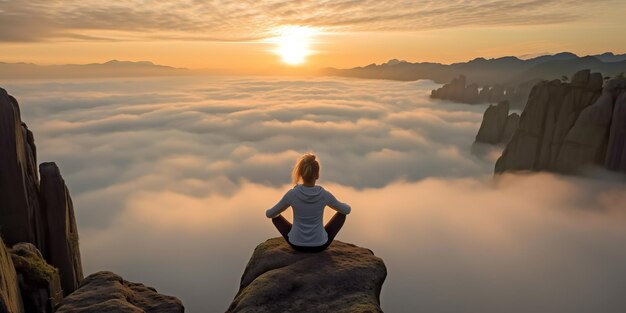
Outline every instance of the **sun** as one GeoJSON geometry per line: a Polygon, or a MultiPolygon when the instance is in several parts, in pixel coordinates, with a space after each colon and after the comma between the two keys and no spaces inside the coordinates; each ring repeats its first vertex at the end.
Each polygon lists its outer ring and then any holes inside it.
{"type": "Polygon", "coordinates": [[[271,40],[277,47],[272,51],[280,56],[283,62],[290,65],[298,65],[303,64],[308,56],[312,54],[311,45],[312,37],[317,34],[317,30],[309,27],[295,26],[284,26],[276,29],[277,36],[271,39],[271,40]]]}

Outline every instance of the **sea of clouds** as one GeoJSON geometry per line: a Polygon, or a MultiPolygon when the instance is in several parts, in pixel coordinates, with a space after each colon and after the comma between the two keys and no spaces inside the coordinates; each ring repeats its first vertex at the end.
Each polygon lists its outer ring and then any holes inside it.
{"type": "Polygon", "coordinates": [[[389,273],[382,295],[383,309],[390,312],[624,312],[626,304],[623,294],[626,278],[626,188],[621,178],[601,179],[565,177],[551,174],[507,175],[493,180],[491,169],[501,149],[492,147],[479,157],[469,153],[485,107],[433,101],[427,95],[437,85],[429,81],[403,82],[331,78],[221,77],[159,78],[64,81],[17,81],[2,84],[21,104],[23,119],[34,132],[40,161],[57,161],[75,201],[85,273],[109,268],[130,280],[143,282],[181,298],[190,312],[223,312],[238,289],[239,279],[255,245],[278,234],[264,214],[289,188],[289,173],[297,157],[306,151],[315,151],[322,163],[321,184],[354,209],[338,239],[369,248],[385,260],[389,273]]]}

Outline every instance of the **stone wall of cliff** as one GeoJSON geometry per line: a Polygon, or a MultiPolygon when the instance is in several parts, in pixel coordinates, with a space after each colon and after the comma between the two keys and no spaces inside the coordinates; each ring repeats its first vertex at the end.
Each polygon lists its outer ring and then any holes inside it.
{"type": "Polygon", "coordinates": [[[41,212],[38,195],[39,185],[36,160],[36,150],[32,134],[21,120],[20,111],[17,101],[4,90],[0,88],[0,169],[0,204],[0,232],[8,246],[20,242],[29,242],[40,246],[42,239],[41,234],[37,232],[41,223],[41,212]]]}
{"type": "Polygon", "coordinates": [[[40,189],[40,193],[43,206],[46,209],[45,214],[45,256],[49,263],[59,269],[61,276],[61,283],[65,296],[77,289],[83,277],[82,265],[78,240],[78,232],[74,212],[73,204],[67,187],[57,165],[52,162],[47,162],[40,165],[41,180],[40,189]]]}
{"type": "Polygon", "coordinates": [[[27,312],[52,313],[61,306],[63,312],[184,312],[184,308],[178,299],[159,294],[152,288],[125,281],[115,274],[98,275],[84,283],[77,227],[72,199],[58,166],[53,161],[37,165],[37,153],[33,134],[21,119],[19,106],[16,99],[0,87],[0,313],[18,313],[27,312]],[[119,281],[125,288],[104,288],[105,281],[119,281]],[[108,301],[117,297],[124,301],[108,301]]]}
{"type": "Polygon", "coordinates": [[[42,253],[47,262],[59,269],[64,293],[68,294],[74,291],[83,277],[78,246],[78,235],[75,218],[70,196],[56,164],[52,163],[43,163],[40,168],[42,181],[39,180],[36,150],[33,135],[21,119],[19,105],[16,99],[0,88],[0,159],[0,204],[0,233],[9,247],[22,241],[31,243],[42,253]]]}
{"type": "Polygon", "coordinates": [[[552,171],[564,173],[575,173],[592,165],[626,173],[626,156],[624,152],[626,119],[624,112],[626,103],[626,80],[619,78],[610,80],[605,83],[601,73],[591,73],[588,69],[576,73],[569,84],[558,80],[542,82],[533,87],[525,108],[521,115],[519,125],[495,166],[495,173],[510,171],[552,171]]]}

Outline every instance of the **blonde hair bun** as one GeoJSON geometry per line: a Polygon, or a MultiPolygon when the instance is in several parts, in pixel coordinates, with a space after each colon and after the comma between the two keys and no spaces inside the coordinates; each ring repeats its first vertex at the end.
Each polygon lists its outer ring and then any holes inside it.
{"type": "Polygon", "coordinates": [[[315,181],[319,176],[320,165],[318,161],[316,161],[316,156],[311,153],[306,153],[300,157],[298,161],[294,167],[292,174],[292,182],[297,185],[300,181],[307,182],[315,181]]]}

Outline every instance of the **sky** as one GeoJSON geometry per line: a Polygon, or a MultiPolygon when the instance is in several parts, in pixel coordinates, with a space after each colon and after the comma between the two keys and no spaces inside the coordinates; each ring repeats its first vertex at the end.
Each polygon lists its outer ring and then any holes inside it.
{"type": "Polygon", "coordinates": [[[31,62],[39,64],[58,64],[103,62],[113,59],[137,61],[146,60],[165,65],[195,69],[217,69],[237,72],[270,74],[287,69],[306,72],[329,66],[343,68],[384,62],[393,58],[411,61],[457,62],[479,57],[495,57],[507,55],[524,55],[569,51],[582,55],[610,52],[626,53],[626,39],[623,35],[626,24],[622,14],[626,9],[626,2],[619,0],[584,1],[580,0],[528,0],[516,1],[494,0],[415,1],[403,0],[385,1],[369,0],[313,1],[259,0],[237,1],[196,0],[166,1],[127,0],[115,1],[89,0],[0,0],[0,62],[31,62]],[[303,35],[307,52],[306,61],[296,65],[286,63],[276,51],[283,27],[299,27],[313,31],[312,35],[303,35]]]}
{"type": "Polygon", "coordinates": [[[404,82],[324,77],[280,77],[209,76],[193,77],[100,79],[8,82],[2,86],[19,100],[23,120],[34,133],[39,162],[57,161],[69,188],[76,211],[84,271],[112,270],[128,280],[153,286],[160,292],[180,297],[189,312],[223,312],[236,294],[242,272],[256,244],[279,235],[265,214],[290,188],[290,171],[297,158],[307,150],[316,153],[321,163],[320,184],[353,209],[337,239],[370,249],[386,263],[388,275],[382,290],[382,309],[391,312],[625,312],[624,284],[626,280],[626,213],[623,206],[626,196],[624,180],[601,171],[582,178],[545,173],[492,177],[493,165],[502,148],[487,146],[482,155],[474,155],[471,148],[486,105],[469,105],[429,99],[430,89],[441,86],[429,81],[404,82]]]}
{"type": "Polygon", "coordinates": [[[382,306],[385,311],[448,312],[625,312],[626,216],[623,207],[626,195],[623,177],[597,170],[580,177],[542,173],[493,176],[493,166],[503,147],[471,148],[486,106],[459,104],[429,98],[430,90],[441,86],[430,81],[407,82],[310,76],[279,77],[272,74],[294,71],[308,73],[327,66],[345,68],[396,59],[450,63],[480,57],[518,56],[569,51],[582,55],[607,52],[626,53],[626,0],[569,0],[335,1],[81,0],[0,0],[0,62],[32,62],[38,64],[80,64],[112,60],[147,61],[171,66],[269,76],[201,76],[3,81],[1,86],[20,101],[22,118],[34,132],[39,162],[57,161],[74,200],[85,274],[109,269],[132,281],[141,282],[181,299],[189,312],[224,311],[236,293],[240,277],[256,244],[279,235],[264,214],[289,188],[289,174],[295,160],[304,152],[315,152],[322,165],[320,184],[354,208],[337,239],[369,248],[386,262],[389,274],[382,291],[382,306]]]}

